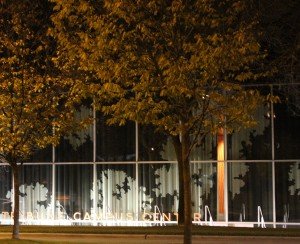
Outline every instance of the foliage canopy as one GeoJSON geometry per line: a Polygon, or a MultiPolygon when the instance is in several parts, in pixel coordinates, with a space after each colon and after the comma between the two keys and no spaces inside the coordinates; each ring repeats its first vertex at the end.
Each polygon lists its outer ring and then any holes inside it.
{"type": "Polygon", "coordinates": [[[59,72],[55,67],[51,59],[54,53],[55,41],[46,34],[50,24],[51,5],[46,1],[41,0],[33,2],[27,1],[12,1],[3,2],[0,11],[0,131],[0,152],[9,162],[16,163],[14,160],[23,160],[27,158],[37,149],[42,148],[52,143],[57,144],[61,135],[67,131],[70,131],[76,107],[81,101],[81,86],[76,80],[70,79],[63,79],[59,72]]]}
{"type": "Polygon", "coordinates": [[[56,13],[53,19],[56,29],[53,33],[59,39],[61,56],[58,61],[67,71],[77,66],[83,71],[92,73],[100,85],[97,91],[97,96],[101,101],[102,109],[105,113],[113,115],[109,122],[123,124],[127,119],[155,125],[158,129],[172,135],[177,135],[188,130],[190,135],[203,135],[209,132],[215,132],[224,125],[225,117],[228,130],[242,126],[251,126],[254,122],[252,114],[260,100],[257,92],[243,87],[244,81],[256,79],[262,74],[257,66],[263,56],[253,31],[254,21],[242,15],[245,7],[242,1],[229,0],[223,1],[204,0],[184,1],[177,0],[171,1],[162,0],[158,1],[77,1],[69,0],[64,2],[56,1],[56,13]]]}

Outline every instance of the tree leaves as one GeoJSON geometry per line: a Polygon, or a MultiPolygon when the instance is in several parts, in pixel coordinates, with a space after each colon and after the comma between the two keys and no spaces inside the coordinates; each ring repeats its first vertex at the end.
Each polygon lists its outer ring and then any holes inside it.
{"type": "Polygon", "coordinates": [[[76,128],[82,127],[82,121],[75,121],[76,106],[82,102],[82,98],[87,90],[84,84],[75,79],[71,79],[62,75],[55,66],[52,58],[54,53],[55,41],[46,34],[51,24],[50,19],[51,9],[47,0],[30,1],[20,1],[16,0],[3,3],[0,10],[0,113],[0,153],[5,156],[10,158],[8,161],[12,164],[16,164],[15,160],[10,162],[11,158],[21,161],[27,158],[38,148],[43,148],[50,144],[57,144],[61,135],[76,128]],[[45,19],[39,19],[41,15],[45,19]]]}
{"type": "Polygon", "coordinates": [[[173,135],[181,135],[183,129],[189,131],[190,135],[202,134],[217,132],[219,127],[224,126],[224,118],[226,118],[228,130],[237,129],[242,126],[254,125],[252,114],[262,100],[259,93],[243,89],[243,83],[257,79],[266,74],[257,72],[256,68],[266,55],[261,51],[254,30],[256,21],[245,14],[245,5],[243,1],[229,0],[220,2],[212,0],[175,1],[134,1],[126,2],[119,0],[112,1],[106,0],[98,4],[83,0],[75,2],[70,0],[63,3],[54,0],[61,9],[52,17],[55,27],[54,36],[59,39],[60,58],[64,67],[75,67],[93,73],[99,86],[96,96],[104,113],[113,115],[110,123],[123,123],[127,120],[135,120],[141,123],[154,125],[161,130],[173,135]],[[74,22],[74,15],[78,25],[85,28],[67,28],[74,22]],[[79,39],[69,38],[71,36],[79,36],[79,39]],[[82,15],[82,4],[86,15],[82,15]]]}

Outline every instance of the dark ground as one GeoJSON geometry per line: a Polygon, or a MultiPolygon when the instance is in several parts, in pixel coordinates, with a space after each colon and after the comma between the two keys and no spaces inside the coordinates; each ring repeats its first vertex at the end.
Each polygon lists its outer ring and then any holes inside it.
{"type": "MultiPolygon", "coordinates": [[[[133,244],[144,243],[161,244],[158,242],[163,242],[163,244],[176,244],[182,243],[183,239],[181,235],[139,235],[135,234],[135,235],[120,234],[116,235],[112,234],[63,234],[51,233],[53,234],[45,233],[24,233],[20,234],[21,241],[14,242],[9,239],[11,235],[10,233],[0,233],[0,243],[32,243],[30,244],[39,243],[95,243],[126,244],[133,244]]],[[[272,243],[279,244],[286,243],[293,244],[291,243],[300,244],[300,237],[281,237],[245,236],[197,236],[193,236],[193,243],[212,243],[217,244],[230,243],[257,243],[257,244],[261,243],[265,244],[272,243]]]]}

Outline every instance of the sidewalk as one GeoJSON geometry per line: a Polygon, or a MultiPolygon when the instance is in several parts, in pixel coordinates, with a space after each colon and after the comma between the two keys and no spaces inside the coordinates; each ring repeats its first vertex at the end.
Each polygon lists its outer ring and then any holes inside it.
{"type": "MultiPolygon", "coordinates": [[[[97,234],[59,234],[55,233],[51,234],[39,233],[21,233],[20,236],[21,239],[29,240],[44,243],[97,243],[102,244],[106,243],[115,244],[140,244],[138,243],[156,244],[159,242],[163,242],[163,244],[181,244],[183,240],[183,237],[179,235],[129,235],[97,234]]],[[[246,243],[282,244],[288,243],[289,244],[296,244],[300,243],[300,237],[272,237],[250,236],[193,236],[193,243],[210,243],[219,244],[246,243]]],[[[0,243],[6,243],[3,239],[7,239],[11,238],[11,233],[0,233],[0,243]]]]}

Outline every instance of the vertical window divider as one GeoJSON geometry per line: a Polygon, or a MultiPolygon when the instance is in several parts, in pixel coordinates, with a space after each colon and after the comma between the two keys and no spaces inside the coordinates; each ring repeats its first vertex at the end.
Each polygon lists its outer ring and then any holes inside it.
{"type": "MultiPolygon", "coordinates": [[[[275,146],[274,135],[274,108],[272,100],[271,103],[271,136],[272,154],[272,195],[273,205],[273,228],[276,228],[276,196],[275,191],[276,193],[275,176],[275,151],[274,144],[275,146]]],[[[273,85],[270,85],[271,95],[272,97],[273,95],[273,85]]]]}
{"type": "Polygon", "coordinates": [[[224,202],[225,216],[225,220],[227,227],[228,225],[228,170],[227,153],[227,138],[226,121],[226,117],[225,119],[224,137],[224,202]]]}
{"type": "Polygon", "coordinates": [[[96,142],[97,144],[96,139],[96,112],[95,105],[93,105],[93,163],[97,162],[96,161],[96,142]]]}
{"type": "MultiPolygon", "coordinates": [[[[55,209],[56,203],[55,205],[56,199],[56,194],[55,190],[56,186],[56,176],[55,171],[56,171],[55,167],[56,169],[55,160],[55,147],[56,146],[52,145],[52,207],[51,205],[52,209],[52,218],[54,222],[55,218],[55,209]]],[[[55,133],[54,131],[53,129],[53,133],[55,133]]]]}
{"type": "MultiPolygon", "coordinates": [[[[95,216],[97,216],[98,212],[97,214],[97,175],[96,158],[96,144],[97,146],[96,137],[96,111],[95,104],[93,104],[93,184],[94,192],[93,190],[94,196],[93,195],[94,200],[93,202],[94,216],[95,216]]],[[[97,218],[95,217],[95,221],[94,225],[96,225],[96,220],[97,218]]],[[[91,215],[93,214],[92,212],[91,215]]]]}
{"type": "Polygon", "coordinates": [[[135,159],[136,161],[135,165],[136,169],[135,171],[136,181],[136,193],[135,210],[135,218],[137,222],[139,219],[138,214],[139,216],[139,174],[138,170],[139,162],[138,164],[139,158],[139,137],[138,139],[139,132],[138,123],[136,120],[135,125],[135,145],[136,143],[135,151],[136,155],[135,159]]]}

